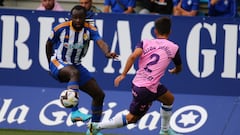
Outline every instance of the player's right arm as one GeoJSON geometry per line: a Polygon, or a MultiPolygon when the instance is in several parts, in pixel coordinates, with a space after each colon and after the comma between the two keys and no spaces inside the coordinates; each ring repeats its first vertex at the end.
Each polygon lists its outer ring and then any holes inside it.
{"type": "Polygon", "coordinates": [[[50,64],[51,59],[51,55],[52,57],[54,52],[53,48],[54,44],[58,42],[59,40],[59,36],[64,27],[69,25],[69,22],[65,22],[61,24],[60,24],[55,27],[54,28],[51,32],[50,36],[49,36],[47,41],[46,44],[46,50],[45,50],[48,61],[50,64]]]}
{"type": "Polygon", "coordinates": [[[128,72],[133,65],[136,59],[141,55],[143,51],[142,48],[136,48],[132,54],[128,57],[126,64],[122,73],[122,74],[115,78],[114,82],[114,86],[117,87],[118,87],[120,82],[125,78],[128,72]]]}
{"type": "Polygon", "coordinates": [[[52,42],[48,40],[46,43],[46,54],[48,61],[49,64],[51,60],[51,56],[53,55],[53,43],[52,42]]]}
{"type": "Polygon", "coordinates": [[[128,57],[124,70],[122,73],[122,75],[126,76],[128,72],[134,63],[137,58],[141,55],[143,51],[142,48],[136,48],[132,54],[128,57]]]}

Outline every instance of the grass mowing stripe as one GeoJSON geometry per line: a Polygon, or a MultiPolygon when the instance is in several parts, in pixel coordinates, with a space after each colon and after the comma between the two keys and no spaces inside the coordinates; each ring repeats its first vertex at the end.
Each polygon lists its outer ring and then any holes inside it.
{"type": "Polygon", "coordinates": [[[68,132],[62,132],[46,131],[39,131],[25,130],[9,129],[0,129],[0,135],[85,135],[85,133],[68,132]]]}
{"type": "MultiPolygon", "coordinates": [[[[63,132],[47,131],[41,131],[29,130],[13,129],[0,129],[0,135],[85,135],[85,133],[69,132],[63,132]]],[[[120,135],[118,134],[103,134],[106,135],[120,135]]]]}

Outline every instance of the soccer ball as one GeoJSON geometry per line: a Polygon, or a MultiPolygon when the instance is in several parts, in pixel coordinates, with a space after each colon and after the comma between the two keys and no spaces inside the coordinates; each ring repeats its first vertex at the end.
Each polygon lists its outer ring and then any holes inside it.
{"type": "Polygon", "coordinates": [[[68,90],[63,90],[60,95],[60,101],[62,105],[66,108],[70,108],[74,107],[78,104],[79,100],[79,93],[71,89],[66,89],[68,90]]]}

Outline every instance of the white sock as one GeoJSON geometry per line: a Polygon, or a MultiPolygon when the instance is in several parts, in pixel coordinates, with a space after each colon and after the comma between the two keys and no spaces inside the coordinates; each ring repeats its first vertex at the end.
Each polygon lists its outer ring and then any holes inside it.
{"type": "Polygon", "coordinates": [[[124,126],[128,124],[127,123],[126,116],[124,115],[117,115],[111,119],[107,121],[103,121],[98,123],[97,122],[98,128],[102,129],[111,128],[119,128],[124,126]]]}
{"type": "Polygon", "coordinates": [[[170,106],[166,105],[162,105],[161,110],[160,108],[161,120],[161,130],[166,131],[168,130],[170,126],[169,125],[170,118],[172,114],[172,105],[170,106]]]}

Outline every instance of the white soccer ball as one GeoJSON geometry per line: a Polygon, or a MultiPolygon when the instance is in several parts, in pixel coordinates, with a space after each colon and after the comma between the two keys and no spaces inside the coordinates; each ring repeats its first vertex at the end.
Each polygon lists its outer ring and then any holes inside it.
{"type": "Polygon", "coordinates": [[[71,89],[66,89],[68,90],[63,90],[60,95],[60,101],[62,105],[66,108],[70,108],[74,107],[78,104],[79,100],[79,93],[71,89]]]}

